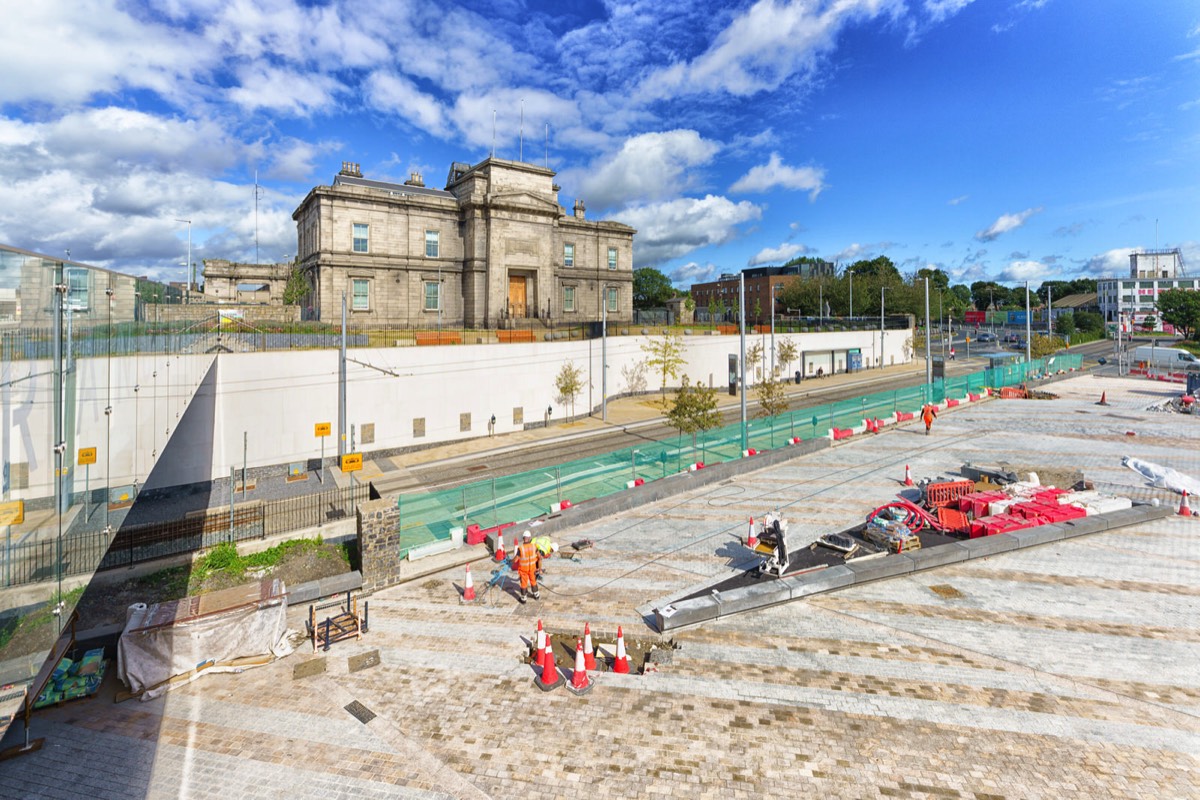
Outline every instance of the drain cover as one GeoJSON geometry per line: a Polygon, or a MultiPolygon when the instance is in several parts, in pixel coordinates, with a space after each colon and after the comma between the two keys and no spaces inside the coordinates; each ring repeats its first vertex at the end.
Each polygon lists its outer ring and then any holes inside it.
{"type": "Polygon", "coordinates": [[[293,680],[297,680],[319,674],[326,671],[326,662],[325,658],[321,657],[307,660],[294,666],[293,675],[293,680]]]}
{"type": "Polygon", "coordinates": [[[378,650],[373,650],[354,656],[348,658],[348,666],[351,673],[363,670],[380,664],[380,655],[378,650]]]}
{"type": "Polygon", "coordinates": [[[358,701],[354,701],[344,707],[348,712],[362,723],[366,724],[377,716],[366,707],[358,701]]]}

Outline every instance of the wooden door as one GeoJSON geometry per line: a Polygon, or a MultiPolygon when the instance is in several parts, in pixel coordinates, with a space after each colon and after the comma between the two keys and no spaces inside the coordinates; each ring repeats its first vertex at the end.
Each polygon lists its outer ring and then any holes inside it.
{"type": "Polygon", "coordinates": [[[508,294],[509,312],[512,317],[518,317],[523,318],[527,316],[527,306],[526,277],[521,276],[509,275],[509,281],[508,294]]]}

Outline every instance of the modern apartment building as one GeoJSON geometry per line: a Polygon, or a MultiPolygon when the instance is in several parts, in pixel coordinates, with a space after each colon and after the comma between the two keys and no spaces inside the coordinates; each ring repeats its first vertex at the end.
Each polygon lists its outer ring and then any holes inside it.
{"type": "Polygon", "coordinates": [[[1125,325],[1124,330],[1140,330],[1150,327],[1158,331],[1171,331],[1171,325],[1164,325],[1158,314],[1157,305],[1159,293],[1169,289],[1200,290],[1200,278],[1187,277],[1181,251],[1177,248],[1133,253],[1130,257],[1130,277],[1101,279],[1097,281],[1098,302],[1106,323],[1125,325]]]}

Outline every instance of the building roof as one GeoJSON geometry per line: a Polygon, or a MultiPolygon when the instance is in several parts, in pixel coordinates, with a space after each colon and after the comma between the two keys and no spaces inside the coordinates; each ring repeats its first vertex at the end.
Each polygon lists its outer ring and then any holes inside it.
{"type": "Polygon", "coordinates": [[[332,186],[352,186],[383,191],[393,195],[426,196],[455,200],[454,195],[447,191],[420,186],[379,181],[339,173],[333,180],[332,186]]]}
{"type": "Polygon", "coordinates": [[[1071,308],[1084,308],[1098,305],[1098,294],[1094,292],[1067,295],[1059,299],[1053,299],[1053,307],[1056,309],[1071,308]]]}

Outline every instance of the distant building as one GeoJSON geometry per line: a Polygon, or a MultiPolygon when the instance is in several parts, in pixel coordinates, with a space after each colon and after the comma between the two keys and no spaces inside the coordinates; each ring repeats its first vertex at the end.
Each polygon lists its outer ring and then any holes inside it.
{"type": "Polygon", "coordinates": [[[1148,320],[1153,319],[1153,329],[1163,331],[1164,327],[1157,308],[1158,295],[1162,291],[1170,289],[1200,290],[1200,278],[1187,278],[1181,251],[1177,248],[1130,254],[1130,278],[1111,278],[1097,280],[1099,308],[1107,323],[1123,325],[1126,331],[1145,328],[1148,320]]]}
{"type": "Polygon", "coordinates": [[[291,263],[259,264],[248,264],[219,259],[205,259],[203,263],[203,298],[205,302],[279,305],[283,304],[283,295],[292,267],[291,263]]]}
{"type": "MultiPolygon", "coordinates": [[[[815,263],[805,263],[782,266],[770,266],[750,268],[741,271],[745,278],[746,320],[757,323],[754,312],[756,301],[760,310],[760,319],[768,319],[771,315],[771,304],[774,298],[776,315],[782,315],[786,310],[778,301],[778,295],[782,288],[793,280],[827,276],[832,278],[836,273],[836,266],[833,262],[822,261],[815,263]]],[[[728,311],[731,319],[736,317],[739,289],[739,278],[737,274],[721,274],[717,281],[693,284],[689,290],[699,312],[705,313],[716,304],[728,311]]]]}
{"type": "Polygon", "coordinates": [[[583,202],[577,200],[570,215],[559,204],[554,171],[532,164],[489,158],[477,164],[453,163],[443,189],[428,188],[418,173],[402,184],[364,179],[358,165],[347,161],[330,186],[314,187],[293,214],[298,234],[298,263],[310,284],[312,316],[328,321],[340,319],[341,299],[344,293],[351,321],[372,324],[435,325],[487,328],[517,326],[531,320],[567,323],[598,321],[604,314],[615,323],[632,320],[633,228],[617,222],[586,220],[583,202]]]}

